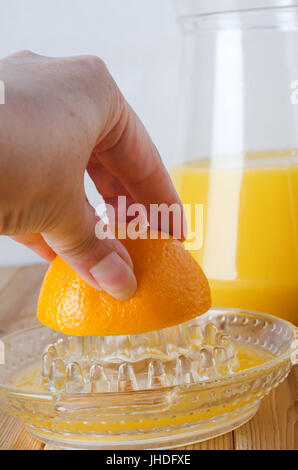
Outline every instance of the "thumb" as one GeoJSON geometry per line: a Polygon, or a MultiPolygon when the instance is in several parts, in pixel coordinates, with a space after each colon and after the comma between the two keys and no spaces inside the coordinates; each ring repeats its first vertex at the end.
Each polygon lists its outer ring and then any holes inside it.
{"type": "Polygon", "coordinates": [[[135,293],[137,285],[130,256],[125,247],[117,239],[108,239],[100,240],[96,238],[95,228],[98,218],[96,217],[94,209],[87,200],[84,200],[80,208],[75,207],[73,216],[64,220],[54,230],[49,233],[43,233],[43,236],[49,246],[62,258],[88,283],[97,289],[105,291],[117,299],[122,300],[129,298],[135,293]]]}

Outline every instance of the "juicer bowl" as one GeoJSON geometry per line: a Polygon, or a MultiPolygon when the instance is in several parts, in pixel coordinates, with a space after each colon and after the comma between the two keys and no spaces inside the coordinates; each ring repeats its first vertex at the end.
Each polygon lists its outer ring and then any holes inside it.
{"type": "MultiPolygon", "coordinates": [[[[235,346],[257,347],[271,356],[260,365],[236,372],[231,367],[221,374],[215,373],[205,378],[192,376],[192,380],[173,381],[167,386],[162,383],[154,388],[132,389],[127,387],[101,392],[84,391],[75,393],[63,387],[28,389],[25,384],[16,386],[11,379],[20,371],[36,364],[42,369],[42,355],[48,352],[49,344],[60,344],[68,337],[42,326],[24,329],[1,338],[5,356],[4,364],[0,365],[0,408],[23,420],[28,430],[39,440],[53,444],[62,448],[105,449],[158,449],[174,447],[205,440],[230,431],[248,421],[256,412],[263,397],[286,378],[293,364],[297,363],[297,329],[288,322],[269,315],[241,310],[217,308],[183,325],[192,337],[196,328],[203,332],[210,323],[219,331],[231,338],[235,346]]],[[[146,334],[135,339],[143,343],[146,334]]],[[[116,337],[111,341],[120,341],[116,337]]]]}

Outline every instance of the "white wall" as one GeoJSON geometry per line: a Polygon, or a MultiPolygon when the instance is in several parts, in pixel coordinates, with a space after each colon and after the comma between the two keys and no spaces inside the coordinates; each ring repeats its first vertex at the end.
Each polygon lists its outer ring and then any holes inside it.
{"type": "MultiPolygon", "coordinates": [[[[98,55],[104,59],[124,94],[143,120],[165,160],[169,165],[174,148],[176,98],[177,94],[179,51],[179,32],[171,0],[13,0],[9,2],[1,0],[0,27],[0,58],[19,49],[30,49],[40,54],[52,56],[65,56],[85,53],[98,55]]],[[[15,264],[22,264],[39,261],[38,257],[25,248],[4,237],[0,237],[0,265],[15,264]]],[[[89,181],[86,188],[93,203],[99,198],[89,181]]]]}

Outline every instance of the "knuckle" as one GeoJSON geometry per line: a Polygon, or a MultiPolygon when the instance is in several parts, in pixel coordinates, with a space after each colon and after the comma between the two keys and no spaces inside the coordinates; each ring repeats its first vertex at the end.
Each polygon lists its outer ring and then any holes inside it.
{"type": "Polygon", "coordinates": [[[123,96],[115,81],[109,71],[104,61],[99,57],[92,55],[77,56],[77,65],[80,70],[80,75],[87,79],[88,86],[94,95],[98,100],[98,102],[102,104],[104,98],[112,115],[117,114],[117,111],[121,110],[124,106],[124,101],[123,96]]]}
{"type": "Polygon", "coordinates": [[[10,55],[12,56],[9,57],[33,57],[38,55],[34,53],[34,52],[28,49],[23,49],[25,50],[20,50],[10,55]]]}
{"type": "Polygon", "coordinates": [[[65,246],[59,248],[59,251],[58,249],[60,255],[75,258],[79,258],[83,255],[87,255],[87,254],[92,252],[92,248],[93,248],[96,240],[94,238],[93,234],[90,234],[86,236],[79,239],[75,239],[70,242],[65,246]]]}
{"type": "Polygon", "coordinates": [[[108,71],[107,67],[105,63],[100,57],[92,55],[82,55],[77,58],[78,62],[82,63],[83,66],[88,68],[92,70],[96,73],[104,73],[102,72],[108,73],[108,71]]]}

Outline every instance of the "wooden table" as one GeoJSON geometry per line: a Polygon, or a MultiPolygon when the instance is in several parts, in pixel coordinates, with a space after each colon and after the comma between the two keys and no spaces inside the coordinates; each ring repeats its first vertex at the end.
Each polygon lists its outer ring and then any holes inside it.
{"type": "MultiPolygon", "coordinates": [[[[191,450],[217,449],[226,450],[236,449],[241,450],[260,449],[281,449],[298,450],[298,365],[291,372],[286,381],[264,398],[257,414],[251,421],[240,428],[232,432],[211,440],[181,448],[191,450]]],[[[46,265],[35,265],[35,266],[0,268],[0,335],[16,328],[16,324],[20,325],[30,317],[35,316],[36,304],[42,279],[47,267],[46,265]]],[[[0,450],[50,450],[51,446],[46,446],[29,435],[20,421],[0,411],[0,450]]]]}

